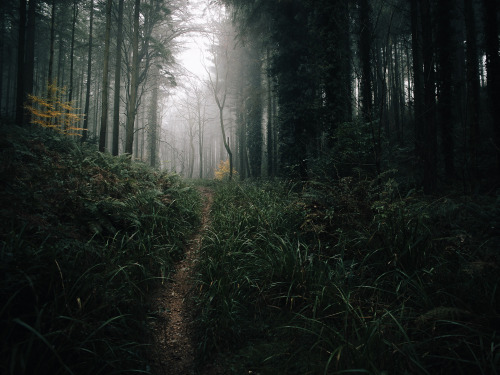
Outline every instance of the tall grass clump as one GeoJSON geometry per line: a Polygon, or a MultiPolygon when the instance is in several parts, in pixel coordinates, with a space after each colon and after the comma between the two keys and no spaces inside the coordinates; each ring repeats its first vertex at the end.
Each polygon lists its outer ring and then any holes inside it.
{"type": "Polygon", "coordinates": [[[142,163],[132,162],[126,157],[114,157],[96,152],[91,146],[78,144],[67,138],[44,129],[31,130],[29,135],[24,129],[3,127],[1,185],[0,197],[2,210],[0,240],[0,322],[2,337],[0,356],[0,373],[5,374],[77,374],[148,373],[148,314],[147,293],[167,278],[175,260],[181,258],[185,238],[199,221],[199,196],[176,176],[152,170],[142,163]]]}
{"type": "Polygon", "coordinates": [[[498,235],[494,229],[498,222],[498,202],[488,197],[473,200],[457,197],[436,199],[420,196],[413,192],[403,194],[388,173],[376,180],[346,178],[325,182],[317,181],[295,186],[284,182],[232,184],[220,184],[216,188],[211,229],[205,235],[197,271],[197,332],[201,362],[216,359],[231,373],[329,374],[333,373],[498,374],[500,357],[498,341],[499,316],[498,293],[498,235]]]}

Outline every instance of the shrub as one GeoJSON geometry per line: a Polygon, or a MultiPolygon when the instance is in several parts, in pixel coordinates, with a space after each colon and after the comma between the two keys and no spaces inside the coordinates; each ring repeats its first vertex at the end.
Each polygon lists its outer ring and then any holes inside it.
{"type": "MultiPolygon", "coordinates": [[[[229,160],[225,160],[225,161],[221,160],[217,168],[214,173],[215,175],[215,179],[220,181],[229,179],[230,171],[230,164],[229,160]]],[[[236,177],[238,172],[233,168],[233,177],[236,177]]]]}
{"type": "Polygon", "coordinates": [[[73,103],[62,101],[65,94],[65,88],[61,88],[53,83],[48,85],[48,94],[46,98],[40,96],[28,95],[29,103],[24,107],[31,113],[31,123],[40,125],[45,128],[50,128],[66,135],[74,135],[81,136],[80,131],[84,130],[76,125],[82,120],[82,116],[76,113],[77,108],[73,107],[73,103]]]}

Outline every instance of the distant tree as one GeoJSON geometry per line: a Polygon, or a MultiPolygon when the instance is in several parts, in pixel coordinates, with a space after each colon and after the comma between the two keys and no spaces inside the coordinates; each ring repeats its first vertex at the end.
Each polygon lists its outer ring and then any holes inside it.
{"type": "Polygon", "coordinates": [[[140,6],[140,0],[135,0],[133,24],[132,47],[132,64],[131,66],[132,70],[129,99],[128,104],[127,115],[126,132],[125,153],[132,155],[133,150],[134,132],[134,124],[137,111],[137,106],[136,108],[137,101],[139,73],[139,28],[140,6]]]}
{"type": "Polygon", "coordinates": [[[208,85],[211,91],[218,109],[219,121],[221,132],[223,145],[228,155],[229,161],[229,180],[232,180],[233,172],[233,154],[229,142],[229,137],[226,137],[226,129],[224,119],[224,110],[228,96],[229,90],[229,84],[228,80],[232,61],[231,57],[232,45],[234,36],[228,31],[229,25],[227,21],[223,18],[216,21],[215,28],[212,33],[212,44],[210,49],[211,59],[213,66],[213,71],[205,67],[208,77],[208,85]]]}
{"type": "Polygon", "coordinates": [[[116,156],[119,152],[120,105],[121,77],[123,30],[124,0],[119,0],[117,26],[116,49],[115,55],[114,94],[113,123],[112,150],[112,155],[116,156]]]}
{"type": "Polygon", "coordinates": [[[102,93],[101,124],[99,142],[99,151],[104,153],[106,145],[107,128],[108,120],[108,104],[109,96],[108,98],[109,82],[109,58],[110,40],[111,20],[112,0],[106,0],[106,20],[105,43],[103,61],[103,80],[102,93]]]}
{"type": "Polygon", "coordinates": [[[75,58],[74,54],[75,46],[75,32],[77,19],[78,15],[78,11],[77,0],[73,0],[72,19],[71,35],[70,56],[70,77],[69,81],[68,100],[71,103],[73,100],[74,82],[74,62],[75,58]]]}
{"type": "Polygon", "coordinates": [[[86,141],[88,134],[88,129],[90,102],[91,84],[92,62],[92,57],[93,35],[93,28],[94,6],[94,0],[90,0],[90,9],[89,32],[88,52],[87,61],[87,72],[86,91],[83,128],[82,141],[86,141]]]}
{"type": "Polygon", "coordinates": [[[149,162],[151,167],[156,168],[158,155],[157,156],[158,132],[159,127],[158,120],[158,105],[160,85],[160,68],[158,63],[154,63],[152,69],[153,85],[150,103],[148,123],[149,137],[149,154],[150,158],[149,162]]]}

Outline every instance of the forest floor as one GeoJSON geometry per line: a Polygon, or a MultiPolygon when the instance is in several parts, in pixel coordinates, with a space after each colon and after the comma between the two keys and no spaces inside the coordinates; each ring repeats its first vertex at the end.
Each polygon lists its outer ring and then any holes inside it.
{"type": "MultiPolygon", "coordinates": [[[[153,293],[151,303],[152,310],[156,312],[156,319],[151,323],[153,334],[152,373],[156,375],[184,375],[194,373],[195,349],[192,337],[192,311],[189,296],[192,286],[192,278],[193,266],[196,261],[197,253],[200,248],[203,233],[210,224],[210,211],[213,200],[213,191],[205,187],[198,187],[204,201],[201,216],[201,227],[193,233],[186,246],[184,259],[176,264],[173,274],[168,282],[153,293]]],[[[207,369],[206,374],[211,374],[214,372],[207,369]]]]}

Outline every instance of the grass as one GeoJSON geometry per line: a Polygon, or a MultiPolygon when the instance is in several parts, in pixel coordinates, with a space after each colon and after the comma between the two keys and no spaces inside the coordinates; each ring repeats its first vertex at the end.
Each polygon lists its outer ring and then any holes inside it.
{"type": "Polygon", "coordinates": [[[96,152],[91,145],[82,145],[49,131],[2,125],[1,202],[0,263],[0,322],[2,337],[0,348],[0,373],[7,374],[91,374],[149,373],[148,354],[150,346],[147,321],[151,314],[147,302],[148,292],[167,279],[174,262],[182,257],[185,238],[199,222],[200,200],[196,191],[183,183],[177,176],[158,172],[142,164],[96,152]]]}
{"type": "Polygon", "coordinates": [[[197,270],[196,296],[197,337],[200,366],[209,361],[217,360],[227,373],[294,374],[390,373],[427,374],[497,374],[500,360],[498,331],[500,324],[498,293],[498,234],[492,229],[496,225],[500,207],[493,197],[431,199],[412,194],[401,196],[394,181],[389,179],[380,184],[346,178],[328,184],[316,182],[300,186],[282,182],[216,184],[211,229],[205,234],[197,270]]]}

